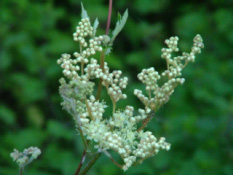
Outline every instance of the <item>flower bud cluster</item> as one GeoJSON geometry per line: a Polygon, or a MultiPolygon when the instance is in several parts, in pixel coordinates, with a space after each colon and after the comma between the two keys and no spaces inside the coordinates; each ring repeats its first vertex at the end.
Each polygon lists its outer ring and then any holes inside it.
{"type": "Polygon", "coordinates": [[[78,73],[80,70],[82,75],[83,73],[83,65],[88,63],[89,62],[88,57],[89,57],[96,54],[96,52],[100,52],[103,50],[101,45],[104,38],[103,36],[97,36],[99,37],[92,36],[93,34],[93,26],[92,28],[90,22],[89,18],[86,18],[81,20],[76,28],[76,32],[73,35],[75,41],[79,42],[80,46],[80,52],[74,52],[73,54],[75,58],[76,59],[71,59],[71,56],[68,54],[63,54],[61,58],[57,61],[58,65],[59,63],[63,69],[63,73],[66,77],[70,79],[73,78],[88,81],[87,76],[83,75],[80,77],[78,73]],[[90,37],[89,42],[88,44],[85,39],[85,38],[89,36],[90,37]],[[79,65],[76,65],[80,63],[81,63],[81,69],[79,65]]]}
{"type": "Polygon", "coordinates": [[[144,158],[153,156],[154,155],[158,153],[160,149],[166,149],[168,151],[170,148],[170,144],[166,142],[165,143],[165,138],[163,137],[160,138],[158,142],[157,139],[152,133],[148,131],[148,132],[143,133],[144,136],[141,138],[140,142],[137,146],[137,148],[138,149],[134,150],[134,154],[138,157],[144,158]]]}
{"type": "Polygon", "coordinates": [[[81,68],[77,65],[75,64],[77,64],[77,60],[74,60],[70,58],[72,57],[68,54],[62,54],[62,57],[59,59],[58,59],[57,63],[60,64],[61,64],[61,66],[63,69],[63,73],[66,77],[70,79],[74,77],[77,77],[78,75],[77,71],[81,70],[79,69],[81,68]]]}
{"type": "MultiPolygon", "coordinates": [[[[92,140],[99,144],[101,147],[101,145],[105,145],[106,141],[106,140],[103,139],[104,135],[109,132],[109,128],[106,124],[106,121],[104,120],[91,120],[91,121],[87,123],[83,123],[82,130],[84,134],[88,140],[92,140]]],[[[103,148],[105,148],[104,146],[103,148]]]]}
{"type": "Polygon", "coordinates": [[[143,109],[138,109],[138,113],[141,114],[134,117],[136,121],[137,124],[138,122],[143,120],[147,118],[147,114],[150,112],[143,109]]]}
{"type": "Polygon", "coordinates": [[[201,48],[204,48],[203,40],[201,36],[198,34],[194,37],[193,41],[194,43],[194,44],[192,48],[191,54],[192,52],[195,56],[196,53],[201,53],[201,48]]]}
{"type": "Polygon", "coordinates": [[[105,103],[101,103],[98,101],[93,100],[94,98],[94,96],[92,96],[91,95],[90,100],[87,100],[86,105],[86,111],[80,114],[80,120],[82,125],[84,125],[90,122],[90,120],[95,120],[100,121],[102,119],[104,111],[105,112],[104,108],[106,108],[107,107],[103,104],[105,103]]]}
{"type": "Polygon", "coordinates": [[[170,37],[170,38],[165,40],[165,44],[167,44],[168,48],[172,50],[173,51],[178,52],[179,51],[178,46],[177,48],[179,38],[176,36],[174,37],[170,37]]]}
{"type": "Polygon", "coordinates": [[[100,65],[98,64],[96,59],[92,58],[91,59],[91,60],[89,64],[88,64],[84,70],[85,73],[87,77],[87,79],[96,78],[101,78],[105,75],[104,74],[101,68],[100,69],[100,65]]]}
{"type": "Polygon", "coordinates": [[[90,114],[88,114],[92,116],[92,120],[101,120],[103,116],[104,111],[105,112],[104,108],[106,108],[106,106],[102,101],[102,103],[98,101],[97,102],[95,98],[92,94],[92,96],[90,96],[90,100],[87,100],[87,105],[90,111],[89,110],[90,114]]]}
{"type": "Polygon", "coordinates": [[[92,28],[90,22],[89,18],[85,18],[83,19],[79,22],[77,28],[76,26],[76,31],[77,32],[73,33],[73,37],[74,41],[78,41],[82,46],[87,47],[87,44],[84,38],[88,36],[89,35],[91,36],[93,32],[93,26],[92,28]]]}
{"type": "Polygon", "coordinates": [[[108,84],[107,85],[107,87],[108,93],[112,99],[115,103],[121,99],[126,99],[127,97],[127,95],[125,94],[123,94],[122,90],[125,89],[128,83],[128,79],[127,77],[121,78],[119,77],[122,75],[122,71],[118,70],[119,71],[114,71],[111,73],[110,74],[106,74],[107,78],[106,79],[111,81],[106,82],[105,80],[104,85],[108,84]]]}
{"type": "Polygon", "coordinates": [[[126,153],[126,152],[122,145],[122,138],[118,135],[116,133],[108,132],[104,134],[103,137],[103,138],[106,142],[104,143],[105,147],[105,148],[110,149],[112,149],[119,153],[123,154],[126,153]]]}
{"type": "Polygon", "coordinates": [[[59,91],[62,96],[68,99],[72,99],[81,101],[84,100],[87,95],[91,95],[93,91],[94,83],[90,81],[82,81],[75,79],[74,78],[67,83],[64,78],[61,78],[60,80],[60,84],[59,91]]]}
{"type": "Polygon", "coordinates": [[[128,170],[129,166],[130,168],[136,160],[136,156],[130,156],[123,159],[123,160],[125,164],[122,168],[124,171],[128,170]]]}
{"type": "MultiPolygon", "coordinates": [[[[99,36],[97,37],[91,38],[89,41],[89,45],[86,45],[87,48],[81,51],[81,53],[75,52],[74,51],[74,56],[76,57],[78,62],[83,62],[87,63],[88,62],[87,57],[89,57],[96,54],[97,51],[100,52],[104,49],[101,46],[103,40],[103,36],[99,36]],[[90,47],[87,47],[88,46],[90,47]]],[[[85,40],[84,38],[83,40],[85,40]]]]}
{"type": "Polygon", "coordinates": [[[28,148],[23,150],[25,151],[21,152],[20,152],[16,149],[14,149],[14,153],[13,151],[10,155],[13,159],[13,161],[17,161],[15,162],[20,166],[18,167],[22,168],[26,165],[30,163],[35,159],[37,159],[37,157],[41,154],[41,150],[39,148],[35,147],[32,147],[28,148]]]}
{"type": "Polygon", "coordinates": [[[178,52],[179,50],[177,46],[179,37],[172,37],[169,39],[165,40],[165,44],[167,44],[168,48],[163,48],[161,57],[166,59],[167,65],[167,69],[160,76],[158,72],[153,69],[155,68],[144,69],[138,75],[139,80],[146,85],[146,89],[149,95],[149,98],[143,94],[141,90],[135,89],[134,94],[141,100],[144,105],[152,110],[156,110],[162,105],[168,101],[170,96],[174,91],[174,90],[179,84],[183,84],[185,80],[184,78],[178,78],[182,75],[182,71],[187,64],[194,61],[196,54],[201,52],[201,50],[204,46],[202,39],[200,35],[196,35],[194,39],[194,44],[192,48],[190,53],[183,53],[182,56],[179,56],[172,58],[172,52],[178,52]],[[158,81],[162,77],[167,77],[168,80],[161,86],[159,86],[158,81]],[[152,95],[151,93],[152,90],[152,95]]]}
{"type": "Polygon", "coordinates": [[[146,86],[146,90],[149,91],[154,90],[158,88],[157,81],[161,78],[158,72],[156,71],[155,70],[152,66],[151,68],[145,69],[143,69],[141,73],[138,74],[138,79],[143,82],[146,86]]]}
{"type": "Polygon", "coordinates": [[[172,56],[171,54],[174,50],[174,52],[178,52],[179,51],[178,46],[177,48],[179,38],[177,36],[175,37],[170,37],[170,38],[165,40],[165,44],[169,47],[168,48],[164,48],[162,49],[162,53],[161,57],[165,59],[169,62],[172,61],[171,56],[172,56]]]}

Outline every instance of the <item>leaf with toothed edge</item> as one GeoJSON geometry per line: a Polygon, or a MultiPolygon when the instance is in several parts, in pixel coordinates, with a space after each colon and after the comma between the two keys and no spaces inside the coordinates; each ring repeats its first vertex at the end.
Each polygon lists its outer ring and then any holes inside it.
{"type": "Polygon", "coordinates": [[[114,40],[119,33],[120,33],[124,26],[127,20],[128,16],[128,8],[124,13],[122,17],[121,17],[120,13],[118,16],[118,20],[116,24],[116,26],[112,33],[111,43],[113,43],[114,40]]]}

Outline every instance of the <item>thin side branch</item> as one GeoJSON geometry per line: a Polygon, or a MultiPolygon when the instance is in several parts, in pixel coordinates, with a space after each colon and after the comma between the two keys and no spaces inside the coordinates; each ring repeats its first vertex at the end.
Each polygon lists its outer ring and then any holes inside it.
{"type": "Polygon", "coordinates": [[[147,118],[143,120],[143,125],[136,131],[139,132],[145,128],[150,121],[154,116],[155,112],[153,111],[151,111],[148,115],[148,117],[147,118]]]}
{"type": "Polygon", "coordinates": [[[119,164],[111,155],[108,151],[104,151],[105,155],[109,158],[110,158],[111,161],[117,166],[122,169],[123,167],[123,165],[119,164]]]}

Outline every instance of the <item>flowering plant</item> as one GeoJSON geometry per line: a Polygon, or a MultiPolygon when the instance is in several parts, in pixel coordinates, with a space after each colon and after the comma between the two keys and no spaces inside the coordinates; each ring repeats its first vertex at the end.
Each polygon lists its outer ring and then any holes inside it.
{"type": "MultiPolygon", "coordinates": [[[[181,79],[182,71],[190,62],[194,62],[196,54],[201,52],[201,50],[204,46],[200,34],[194,37],[194,43],[190,53],[183,52],[181,56],[172,57],[172,52],[178,52],[178,37],[172,37],[164,41],[168,48],[163,48],[161,57],[166,60],[167,65],[167,69],[160,74],[152,67],[144,70],[138,74],[138,78],[145,86],[148,95],[143,94],[141,90],[135,89],[134,93],[144,105],[145,109],[139,109],[136,113],[133,106],[126,106],[125,109],[117,109],[117,102],[120,100],[125,100],[128,96],[122,92],[127,87],[128,81],[128,77],[122,77],[122,71],[118,70],[110,71],[107,62],[104,61],[104,57],[110,53],[114,40],[125,24],[128,16],[127,10],[117,23],[115,28],[112,33],[112,37],[108,33],[108,26],[105,35],[96,36],[96,32],[98,25],[97,18],[92,26],[87,13],[82,5],[82,18],[73,34],[73,40],[79,43],[79,51],[73,53],[74,58],[69,54],[63,54],[58,61],[63,70],[64,78],[60,79],[60,86],[59,91],[63,100],[62,104],[63,108],[71,114],[82,139],[85,148],[82,160],[76,174],[79,174],[80,169],[85,159],[86,153],[90,150],[90,146],[94,144],[97,153],[93,159],[94,163],[102,152],[111,159],[114,163],[125,171],[130,167],[139,163],[146,159],[155,155],[161,150],[170,150],[170,144],[166,142],[164,137],[158,138],[149,131],[143,130],[159,108],[167,102],[177,86],[184,83],[184,78],[181,79]],[[112,102],[112,116],[105,116],[105,109],[111,105],[100,99],[100,94],[102,86],[106,88],[108,94],[112,102]],[[122,165],[116,162],[112,157],[109,151],[111,149],[118,153],[123,161],[122,165]],[[98,95],[95,97],[93,92],[95,85],[94,80],[99,79],[98,95]],[[100,64],[94,57],[97,52],[101,52],[100,64]],[[166,81],[161,85],[161,79],[166,81]],[[141,127],[137,126],[142,123],[141,127]]],[[[83,174],[88,170],[89,165],[80,173],[83,174]]]]}
{"type": "MultiPolygon", "coordinates": [[[[168,102],[171,95],[176,87],[184,83],[185,79],[181,77],[183,69],[190,63],[195,61],[196,54],[201,53],[201,48],[205,48],[200,34],[196,35],[193,40],[194,43],[189,54],[184,52],[179,56],[172,56],[172,52],[179,52],[178,45],[178,37],[171,37],[164,42],[168,46],[162,49],[162,53],[161,57],[166,61],[167,69],[161,73],[157,72],[154,67],[143,69],[138,75],[138,79],[145,85],[146,95],[139,89],[134,89],[134,94],[143,104],[145,108],[136,110],[132,106],[128,105],[123,109],[117,108],[117,102],[127,99],[127,95],[122,91],[128,86],[128,77],[122,77],[122,70],[115,70],[111,71],[106,61],[105,63],[105,56],[109,55],[113,46],[114,41],[126,23],[128,16],[127,9],[121,18],[121,15],[114,30],[109,35],[109,29],[111,18],[112,4],[112,0],[110,0],[109,7],[108,21],[105,34],[97,37],[98,20],[97,18],[92,26],[89,16],[82,5],[82,18],[73,34],[73,40],[79,44],[79,50],[73,53],[73,57],[69,54],[63,54],[57,61],[63,70],[64,77],[60,78],[60,83],[59,92],[63,100],[62,106],[74,119],[77,130],[81,136],[84,147],[83,154],[75,175],[85,175],[103,153],[112,160],[112,162],[125,171],[132,166],[142,163],[146,159],[155,155],[161,150],[170,150],[170,145],[164,137],[157,138],[151,131],[144,129],[162,105],[168,102]],[[112,104],[106,104],[105,100],[101,98],[101,92],[103,87],[105,87],[112,104]],[[92,160],[82,169],[86,156],[91,150],[95,150],[92,160]],[[111,155],[111,149],[119,154],[122,159],[122,164],[118,163],[111,155]],[[112,108],[112,112],[110,116],[106,116],[105,112],[106,108],[112,108]],[[98,53],[96,52],[101,52],[100,61],[93,57],[98,53]],[[94,89],[98,80],[99,82],[96,96],[94,93],[94,89]]],[[[31,147],[20,154],[16,149],[10,156],[20,165],[20,175],[25,165],[38,157],[41,152],[38,148],[31,147]],[[27,156],[31,154],[31,159],[27,156]]]]}

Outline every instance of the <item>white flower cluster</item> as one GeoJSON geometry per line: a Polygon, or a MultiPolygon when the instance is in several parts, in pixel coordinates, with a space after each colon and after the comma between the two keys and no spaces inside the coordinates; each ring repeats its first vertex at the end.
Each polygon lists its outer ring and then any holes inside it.
{"type": "Polygon", "coordinates": [[[75,58],[76,59],[72,59],[70,54],[62,54],[62,58],[58,59],[57,63],[60,64],[63,69],[63,73],[67,78],[71,79],[73,78],[85,81],[89,81],[90,76],[83,75],[84,71],[83,66],[89,62],[88,56],[89,57],[95,55],[97,51],[100,52],[103,50],[101,46],[102,42],[104,38],[103,36],[99,36],[97,37],[93,36],[93,26],[92,28],[90,22],[89,18],[84,18],[86,19],[82,19],[78,26],[76,27],[76,31],[77,32],[73,33],[74,41],[78,41],[80,45],[80,52],[74,52],[73,54],[75,58]],[[89,45],[86,41],[86,37],[90,37],[89,41],[89,45]],[[81,69],[79,65],[76,65],[80,63],[81,63],[81,69]],[[81,75],[77,72],[81,70],[81,75]]]}
{"type": "Polygon", "coordinates": [[[139,157],[144,158],[152,156],[160,151],[158,150],[160,149],[164,149],[169,150],[170,148],[170,144],[166,142],[165,143],[165,138],[163,137],[160,138],[158,142],[157,139],[152,133],[148,131],[148,132],[143,133],[144,135],[140,141],[140,143],[136,146],[138,147],[135,151],[136,156],[139,157]]]}
{"type": "Polygon", "coordinates": [[[79,69],[81,68],[77,65],[75,64],[77,64],[77,60],[74,60],[70,58],[72,57],[68,54],[62,54],[62,57],[56,62],[59,64],[61,64],[61,66],[63,69],[63,73],[66,77],[70,78],[75,77],[79,76],[78,75],[77,71],[81,70],[79,69]]]}
{"type": "MultiPolygon", "coordinates": [[[[154,156],[161,149],[170,150],[170,144],[166,142],[164,137],[160,138],[158,142],[156,138],[151,132],[137,131],[137,125],[138,121],[146,118],[145,111],[141,109],[140,111],[144,116],[133,116],[133,107],[127,106],[124,112],[117,112],[109,119],[104,119],[92,120],[89,122],[82,123],[83,132],[87,139],[95,141],[97,144],[94,148],[105,150],[111,149],[117,152],[122,158],[125,164],[122,166],[123,170],[127,170],[131,166],[138,160],[141,161],[146,158],[154,156]]],[[[97,109],[94,113],[92,110],[91,114],[96,113],[97,109]]],[[[87,116],[87,113],[84,113],[85,117],[87,116]]],[[[81,118],[83,117],[83,114],[80,114],[81,118]]]]}
{"type": "Polygon", "coordinates": [[[172,58],[172,52],[178,52],[179,50],[177,46],[178,42],[178,37],[172,37],[169,39],[165,40],[165,44],[167,44],[168,48],[163,48],[161,57],[165,59],[167,63],[167,69],[160,75],[153,67],[148,69],[143,69],[141,73],[138,74],[138,79],[146,85],[146,90],[150,96],[148,97],[143,94],[141,90],[135,89],[134,93],[142,102],[145,106],[155,111],[161,106],[168,101],[170,96],[174,91],[175,87],[179,85],[184,83],[185,79],[179,77],[183,74],[181,72],[186,65],[190,62],[194,62],[196,53],[201,53],[201,50],[204,46],[202,39],[200,35],[196,35],[194,39],[194,43],[190,53],[183,53],[182,56],[179,56],[172,58]],[[161,86],[159,86],[158,82],[162,77],[167,77],[168,80],[161,86]]]}
{"type": "Polygon", "coordinates": [[[173,92],[176,86],[183,83],[184,79],[179,77],[183,68],[187,65],[187,63],[192,61],[196,53],[200,53],[200,49],[203,45],[200,35],[197,35],[194,39],[194,45],[190,54],[185,53],[181,56],[172,58],[171,53],[179,50],[177,47],[178,41],[178,37],[172,37],[164,42],[169,46],[166,48],[162,49],[162,58],[165,58],[167,62],[167,70],[160,75],[154,68],[144,69],[138,75],[139,80],[146,85],[146,90],[149,96],[143,95],[142,91],[135,89],[134,94],[145,104],[145,109],[138,109],[138,115],[134,115],[134,107],[128,106],[123,110],[116,109],[116,103],[121,99],[127,98],[127,95],[122,92],[126,87],[128,83],[128,77],[121,78],[122,71],[118,70],[111,72],[106,61],[101,66],[95,58],[88,58],[93,55],[98,51],[102,51],[106,45],[103,42],[105,36],[94,36],[93,28],[90,23],[89,17],[81,20],[74,34],[74,40],[80,42],[80,51],[74,53],[74,59],[68,54],[63,54],[58,61],[63,69],[63,73],[70,80],[66,83],[64,79],[61,79],[60,93],[64,101],[61,105],[74,117],[77,127],[88,140],[93,141],[96,149],[104,151],[111,149],[117,152],[122,158],[124,162],[123,169],[126,170],[131,166],[135,164],[140,163],[145,159],[158,153],[160,149],[169,150],[171,145],[166,142],[164,137],[157,139],[151,132],[143,130],[145,121],[153,117],[155,111],[163,104],[168,101],[169,97],[173,92]],[[105,102],[95,98],[93,94],[93,79],[101,79],[102,85],[106,88],[107,92],[111,99],[113,104],[113,111],[112,116],[108,117],[104,116],[106,106],[105,102]],[[158,81],[163,77],[167,77],[168,81],[161,86],[158,85],[158,81]],[[143,126],[138,129],[138,125],[142,120],[143,126]],[[89,42],[86,41],[88,36],[89,42]]]}
{"type": "Polygon", "coordinates": [[[84,18],[86,19],[82,19],[78,24],[80,24],[76,27],[76,31],[77,32],[73,33],[73,37],[74,41],[78,41],[82,46],[87,47],[87,44],[84,38],[88,36],[88,35],[92,35],[93,33],[93,26],[92,28],[90,22],[89,18],[84,18]]]}
{"type": "Polygon", "coordinates": [[[13,159],[13,161],[17,161],[15,162],[20,166],[18,167],[22,168],[33,161],[34,159],[38,159],[36,158],[41,154],[41,150],[39,148],[35,147],[30,147],[26,149],[25,148],[23,152],[20,152],[16,149],[14,149],[14,153],[13,151],[10,155],[13,159]]]}
{"type": "Polygon", "coordinates": [[[127,77],[121,78],[119,77],[122,75],[122,71],[118,70],[119,71],[113,71],[113,72],[109,74],[105,74],[107,78],[107,82],[105,79],[103,84],[107,87],[108,93],[112,99],[115,103],[121,99],[126,99],[127,97],[127,95],[122,93],[122,89],[125,89],[128,83],[128,79],[127,77]]]}
{"type": "Polygon", "coordinates": [[[86,103],[87,107],[87,111],[81,114],[80,115],[82,124],[89,122],[89,121],[88,117],[92,119],[93,120],[98,120],[98,121],[102,119],[103,115],[104,111],[105,112],[104,108],[106,108],[106,104],[105,106],[103,102],[102,103],[98,101],[96,101],[95,97],[92,95],[91,94],[89,101],[88,99],[86,103]]]}

